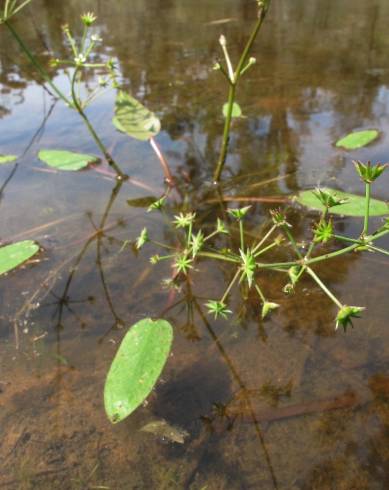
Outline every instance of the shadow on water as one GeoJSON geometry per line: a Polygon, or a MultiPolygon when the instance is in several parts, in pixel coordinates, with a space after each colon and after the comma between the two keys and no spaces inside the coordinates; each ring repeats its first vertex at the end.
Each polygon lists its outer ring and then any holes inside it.
{"type": "MultiPolygon", "coordinates": [[[[318,268],[326,283],[349,304],[366,304],[367,312],[347,335],[333,330],[334,308],[310,280],[304,279],[293,296],[282,294],[283,278],[273,273],[264,273],[260,283],[281,307],[267,322],[261,321],[257,303],[249,293],[244,302],[238,292],[232,292],[233,319],[216,321],[205,314],[204,301],[221,295],[232,273],[228,267],[203,259],[177,292],[166,291],[159,284],[173,274],[167,261],[152,267],[148,258],[159,250],[153,245],[137,253],[132,244],[145,225],[156,239],[177,246],[177,236],[162,214],[144,212],[150,197],[158,197],[164,192],[160,167],[148,147],[116,133],[110,124],[114,94],[107,93],[91,107],[88,114],[112,152],[134,179],[146,181],[150,188],[146,190],[93,171],[63,174],[46,171],[35,157],[39,148],[58,147],[97,153],[76,115],[52,101],[13,42],[0,30],[0,151],[19,154],[18,164],[0,167],[1,240],[35,238],[44,251],[30,264],[0,280],[1,307],[0,322],[0,485],[12,489],[237,489],[381,489],[389,486],[388,421],[387,262],[374,256],[346,256],[318,268]],[[175,345],[162,377],[146,403],[127,420],[112,427],[103,413],[102,392],[107,369],[127,327],[142,317],[164,315],[175,327],[175,345]],[[182,445],[139,430],[151,421],[162,419],[189,434],[182,445]],[[15,331],[19,337],[20,350],[15,350],[15,331]]],[[[164,130],[158,138],[184,191],[170,195],[166,213],[170,217],[185,208],[196,210],[200,225],[206,229],[231,206],[249,199],[253,209],[248,220],[248,239],[262,233],[264,220],[277,197],[281,205],[290,193],[320,183],[360,193],[359,181],[351,171],[351,158],[386,160],[389,104],[389,42],[386,35],[389,7],[386,1],[276,1],[255,50],[259,67],[251,71],[238,99],[246,117],[234,123],[221,198],[208,185],[220,145],[223,122],[221,108],[226,94],[211,66],[219,55],[217,39],[222,31],[227,35],[233,56],[240,51],[255,11],[255,1],[184,2],[155,0],[126,2],[33,0],[35,7],[17,24],[46,65],[53,54],[67,54],[59,28],[65,21],[74,26],[81,11],[94,10],[99,17],[97,28],[104,41],[98,56],[116,58],[125,87],[160,116],[164,130]],[[377,126],[384,133],[378,143],[351,156],[334,148],[333,141],[351,129],[377,126]]],[[[313,215],[291,207],[290,218],[300,242],[308,239],[313,215]]],[[[359,232],[353,220],[340,217],[333,220],[337,231],[359,232]]],[[[238,232],[218,241],[218,245],[228,247],[238,239],[238,232]]],[[[376,189],[378,197],[386,198],[387,175],[376,189]]],[[[64,72],[53,68],[52,75],[63,84],[64,72]]]]}

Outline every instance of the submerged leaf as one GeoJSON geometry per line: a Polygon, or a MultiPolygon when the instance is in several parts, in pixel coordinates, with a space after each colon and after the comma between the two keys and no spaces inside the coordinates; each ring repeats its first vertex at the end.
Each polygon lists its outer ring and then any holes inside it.
{"type": "Polygon", "coordinates": [[[158,134],[161,128],[160,122],[156,115],[145,107],[143,105],[130,95],[120,90],[116,99],[115,116],[112,121],[115,126],[118,130],[127,134],[139,140],[145,141],[158,134]]]}
{"type": "Polygon", "coordinates": [[[39,250],[39,246],[33,241],[29,240],[14,243],[6,246],[0,247],[0,275],[1,275],[17,267],[33,256],[39,250]]]}
{"type": "Polygon", "coordinates": [[[173,330],[170,324],[164,320],[158,320],[144,319],[132,326],[125,336],[110,367],[105,383],[104,394],[104,401],[106,414],[112,423],[120,422],[132,413],[147,397],[156,383],[165,364],[170,351],[173,337],[173,330]]]}
{"type": "Polygon", "coordinates": [[[10,163],[16,160],[17,158],[17,156],[13,155],[0,155],[0,164],[3,164],[10,163]]]}
{"type": "Polygon", "coordinates": [[[96,163],[99,159],[95,156],[86,154],[76,153],[64,150],[41,150],[38,155],[39,159],[48,165],[59,170],[70,171],[76,171],[82,169],[86,167],[92,163],[96,163]]]}
{"type": "MultiPolygon", "coordinates": [[[[329,209],[329,213],[358,217],[363,217],[365,213],[365,197],[347,193],[328,188],[324,188],[321,190],[332,194],[338,198],[343,199],[348,199],[345,203],[329,209]]],[[[323,211],[326,209],[312,190],[306,190],[299,193],[296,197],[297,202],[304,206],[314,210],[323,211]]],[[[389,208],[386,202],[375,199],[370,199],[370,216],[380,216],[389,214],[389,208]]]]}
{"type": "MultiPolygon", "coordinates": [[[[232,111],[232,118],[238,118],[242,116],[242,112],[241,108],[238,103],[234,102],[233,104],[232,111]]],[[[223,106],[222,111],[225,118],[227,117],[229,103],[225,103],[223,106]]]]}
{"type": "Polygon", "coordinates": [[[132,207],[141,208],[149,208],[152,204],[156,202],[157,198],[153,196],[146,196],[144,197],[136,198],[127,200],[127,204],[132,207]]]}
{"type": "Polygon", "coordinates": [[[362,131],[353,132],[340,139],[336,142],[336,147],[343,148],[347,150],[352,150],[361,148],[369,144],[379,137],[379,131],[375,130],[366,130],[362,131]]]}
{"type": "Polygon", "coordinates": [[[183,444],[185,440],[189,435],[187,431],[178,426],[173,425],[169,424],[166,420],[163,419],[150,422],[144,426],[140,429],[141,431],[151,433],[168,441],[183,444]]]}

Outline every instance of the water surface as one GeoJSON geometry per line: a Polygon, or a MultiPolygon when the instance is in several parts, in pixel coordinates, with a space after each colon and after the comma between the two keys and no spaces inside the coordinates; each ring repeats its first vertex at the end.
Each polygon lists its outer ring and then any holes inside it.
{"type": "MultiPolygon", "coordinates": [[[[109,91],[88,110],[91,121],[118,162],[135,179],[147,183],[147,189],[129,183],[123,184],[109,212],[104,235],[95,235],[116,183],[94,172],[50,173],[36,157],[40,148],[65,148],[72,151],[99,153],[77,114],[53,100],[4,28],[0,29],[0,153],[20,154],[18,163],[0,198],[0,237],[3,242],[25,238],[36,239],[43,248],[38,260],[0,279],[0,442],[1,486],[13,489],[254,489],[380,489],[388,487],[388,395],[387,262],[383,257],[350,255],[317,268],[330,288],[346,303],[367,306],[367,311],[346,334],[334,330],[335,307],[309,279],[303,280],[295,295],[282,294],[283,278],[272,272],[258,279],[270,298],[283,306],[270,319],[262,323],[257,302],[250,296],[246,303],[235,292],[230,299],[236,313],[231,319],[215,321],[205,313],[204,300],[221,296],[232,273],[226,266],[202,260],[193,275],[193,282],[173,297],[160,284],[172,273],[167,263],[152,267],[148,258],[159,250],[151,245],[136,256],[130,246],[120,252],[124,240],[134,240],[145,225],[151,230],[154,238],[175,245],[178,237],[162,216],[128,204],[129,199],[163,194],[163,175],[150,146],[117,133],[111,123],[115,93],[109,91]],[[128,326],[146,316],[163,316],[175,326],[175,345],[162,377],[146,404],[122,424],[111,426],[103,412],[102,395],[105,373],[128,326]],[[148,422],[163,419],[189,432],[184,444],[170,442],[139,430],[148,422]],[[182,297],[187,299],[174,309],[167,308],[182,297]],[[339,409],[330,411],[325,408],[338,401],[339,409]]],[[[257,65],[248,74],[237,98],[246,117],[234,123],[224,180],[226,196],[285,196],[320,183],[347,191],[364,192],[353,170],[352,159],[388,160],[389,102],[389,4],[383,0],[296,1],[276,0],[255,46],[257,65]],[[375,127],[383,133],[377,143],[351,154],[336,149],[332,143],[350,130],[375,127]]],[[[96,31],[105,39],[98,51],[101,58],[113,57],[117,62],[123,86],[161,117],[163,131],[156,137],[184,191],[184,198],[171,197],[168,213],[178,213],[185,199],[196,211],[203,226],[210,226],[220,210],[208,188],[220,146],[223,123],[221,108],[226,99],[226,86],[212,67],[220,55],[218,36],[225,33],[234,60],[239,55],[255,18],[255,2],[247,1],[66,1],[33,0],[31,8],[14,24],[46,65],[52,56],[67,56],[60,28],[65,22],[79,30],[79,14],[92,9],[98,16],[96,31]]],[[[308,238],[314,215],[291,208],[290,217],[300,241],[308,238]]],[[[271,205],[254,204],[247,226],[257,236],[271,205]]],[[[336,218],[336,229],[358,235],[361,223],[352,219],[336,218]]],[[[376,198],[388,199],[389,174],[382,178],[374,190],[376,198]]],[[[5,183],[15,168],[10,165],[0,167],[0,182],[5,183]]],[[[63,71],[51,69],[56,81],[67,90],[63,71]]]]}

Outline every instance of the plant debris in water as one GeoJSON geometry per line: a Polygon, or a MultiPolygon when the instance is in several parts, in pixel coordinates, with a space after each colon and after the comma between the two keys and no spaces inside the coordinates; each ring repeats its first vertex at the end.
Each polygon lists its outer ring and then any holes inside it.
{"type": "Polygon", "coordinates": [[[191,435],[185,430],[178,426],[169,424],[166,420],[162,419],[160,420],[156,420],[148,423],[140,429],[141,431],[151,433],[167,441],[182,444],[184,444],[186,439],[191,435]]]}

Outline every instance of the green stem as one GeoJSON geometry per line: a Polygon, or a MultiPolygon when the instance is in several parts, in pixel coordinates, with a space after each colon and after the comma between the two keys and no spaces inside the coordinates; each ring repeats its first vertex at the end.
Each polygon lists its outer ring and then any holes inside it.
{"type": "Polygon", "coordinates": [[[274,231],[275,231],[276,227],[274,224],[270,229],[260,241],[253,249],[252,252],[254,256],[257,251],[270,236],[274,231]]]}
{"type": "Polygon", "coordinates": [[[264,248],[258,251],[254,254],[253,254],[255,258],[265,253],[273,248],[278,245],[275,241],[264,248]]]}
{"type": "Polygon", "coordinates": [[[11,24],[8,20],[3,21],[7,27],[12,35],[19,45],[22,50],[41,76],[48,84],[58,97],[62,99],[67,105],[72,106],[71,102],[52,81],[46,71],[42,67],[25,44],[11,24]]]}
{"type": "Polygon", "coordinates": [[[259,284],[255,284],[255,289],[256,289],[259,296],[263,303],[266,303],[266,299],[259,286],[257,285],[259,284]]]}
{"type": "Polygon", "coordinates": [[[235,74],[235,80],[238,80],[241,74],[242,70],[249,55],[256,38],[265,18],[271,2],[271,0],[263,1],[259,9],[257,22],[256,23],[248,41],[241,56],[236,69],[235,74]]]}
{"type": "Polygon", "coordinates": [[[365,186],[365,209],[364,222],[363,229],[361,235],[363,237],[365,237],[368,233],[369,220],[370,208],[371,187],[371,183],[366,181],[365,186]]]}
{"type": "Polygon", "coordinates": [[[215,253],[209,252],[200,252],[199,251],[198,256],[210,258],[225,261],[235,263],[240,263],[240,259],[223,255],[215,253]]]}
{"type": "Polygon", "coordinates": [[[265,263],[257,263],[258,268],[266,269],[281,268],[285,267],[288,268],[297,265],[308,265],[337,257],[343,255],[356,249],[361,244],[354,244],[340,250],[312,258],[306,261],[304,259],[296,261],[284,262],[267,264],[265,263]]]}
{"type": "Polygon", "coordinates": [[[240,247],[243,252],[244,250],[244,232],[243,221],[241,218],[239,221],[240,239],[240,247]]]}
{"type": "Polygon", "coordinates": [[[303,257],[300,251],[294,238],[289,230],[287,225],[283,225],[282,228],[284,232],[289,240],[293,248],[300,259],[303,259],[303,257]]]}
{"type": "Polygon", "coordinates": [[[190,243],[192,234],[193,222],[191,221],[189,225],[187,236],[187,247],[190,248],[190,243]]]}
{"type": "Polygon", "coordinates": [[[378,239],[388,234],[389,234],[389,229],[385,229],[381,231],[379,231],[373,234],[366,237],[366,241],[373,241],[378,239]]]}
{"type": "Polygon", "coordinates": [[[83,110],[75,91],[75,86],[77,78],[79,71],[79,67],[76,67],[72,78],[71,89],[72,98],[74,106],[80,115],[87,127],[91,135],[95,141],[101,152],[102,152],[108,163],[115,171],[119,180],[125,180],[129,177],[124,174],[120,168],[114,160],[101,140],[95,131],[93,127],[88,118],[83,110]]]}
{"type": "Polygon", "coordinates": [[[388,230],[384,230],[375,234],[365,236],[364,240],[358,239],[354,239],[340,235],[333,235],[333,237],[339,240],[357,244],[362,246],[367,244],[372,241],[374,241],[388,234],[389,232],[389,228],[388,230]]]}
{"type": "Polygon", "coordinates": [[[333,239],[334,238],[338,240],[347,242],[352,243],[354,243],[360,245],[364,245],[364,244],[361,240],[355,239],[354,239],[340,235],[333,235],[333,239]]]}
{"type": "Polygon", "coordinates": [[[242,270],[238,269],[235,274],[233,278],[227,288],[221,300],[221,303],[225,303],[224,302],[232,288],[239,276],[242,270]]]}
{"type": "Polygon", "coordinates": [[[127,177],[116,163],[96,133],[85,113],[84,113],[76,95],[74,86],[79,68],[76,68],[73,77],[71,85],[72,89],[72,96],[73,102],[66,97],[61,91],[52,81],[50,77],[31,52],[8,20],[4,20],[5,24],[16,41],[29,60],[39,73],[57,95],[60,98],[70,107],[74,108],[77,110],[84,121],[91,135],[110,166],[115,170],[120,180],[125,180],[127,177]]]}
{"type": "Polygon", "coordinates": [[[175,247],[165,244],[155,240],[150,240],[150,243],[152,243],[157,246],[170,250],[175,250],[175,247]]]}
{"type": "Polygon", "coordinates": [[[222,147],[216,169],[214,173],[213,179],[215,183],[218,183],[226,160],[228,149],[229,144],[231,123],[232,117],[233,105],[235,100],[236,88],[236,84],[230,81],[229,89],[228,102],[227,113],[224,127],[222,147]]]}
{"type": "Polygon", "coordinates": [[[307,267],[307,269],[306,269],[308,273],[315,281],[319,286],[335,304],[340,308],[343,306],[340,302],[334,295],[325,285],[321,280],[311,268],[307,267]]]}
{"type": "Polygon", "coordinates": [[[235,100],[236,88],[246,61],[249,55],[254,42],[262,25],[269,7],[271,0],[265,0],[260,4],[257,21],[240,58],[232,80],[230,76],[227,116],[225,121],[222,146],[219,158],[213,178],[214,182],[218,184],[226,160],[230,137],[230,133],[232,114],[233,104],[235,100]]]}
{"type": "Polygon", "coordinates": [[[389,256],[389,251],[386,250],[381,248],[370,245],[367,245],[368,249],[371,250],[384,254],[389,256]]]}

